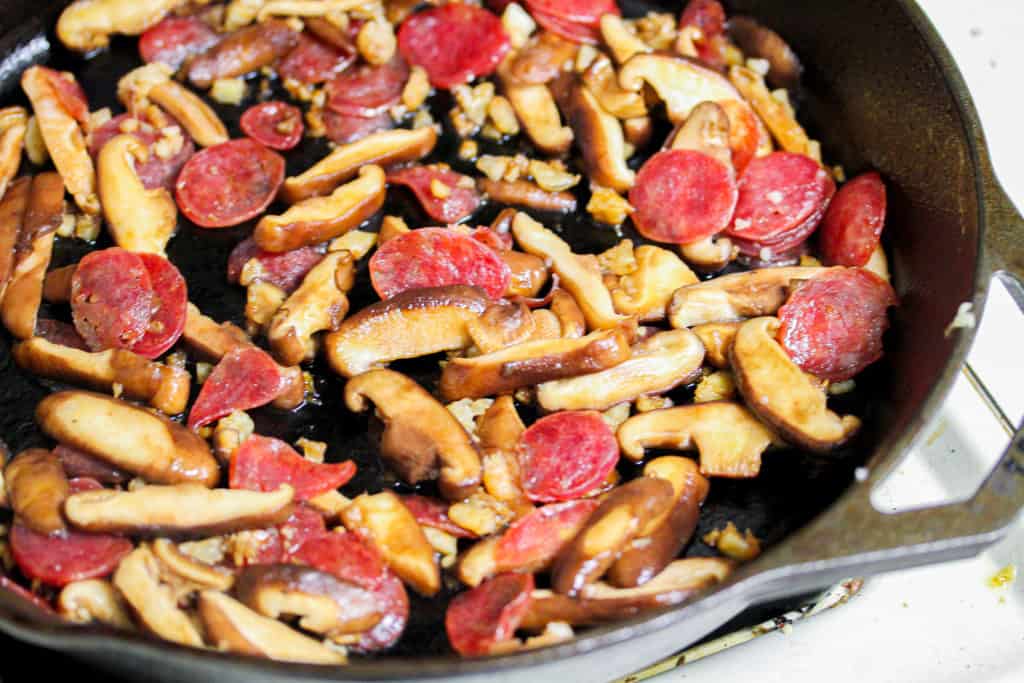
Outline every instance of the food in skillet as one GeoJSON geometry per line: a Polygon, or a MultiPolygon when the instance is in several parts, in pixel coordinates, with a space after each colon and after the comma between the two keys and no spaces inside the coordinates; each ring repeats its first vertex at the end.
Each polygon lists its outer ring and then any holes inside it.
{"type": "Polygon", "coordinates": [[[846,182],[796,120],[793,106],[802,67],[781,37],[745,16],[727,20],[718,1],[692,0],[680,12],[625,19],[610,0],[443,3],[313,0],[189,4],[178,0],[75,0],[60,17],[56,32],[65,46],[86,56],[119,35],[138,36],[139,66],[117,77],[118,109],[93,109],[75,74],[33,65],[21,78],[30,106],[0,109],[0,313],[18,365],[55,388],[36,406],[36,421],[51,445],[15,453],[3,469],[5,505],[11,510],[3,587],[73,621],[135,629],[178,643],[282,660],[329,664],[396,646],[410,618],[410,593],[446,600],[447,643],[461,656],[480,656],[560,642],[584,627],[677,603],[719,582],[757,551],[757,540],[730,525],[715,536],[719,556],[686,555],[715,478],[757,478],[764,451],[791,446],[826,457],[856,435],[861,421],[828,405],[881,355],[888,308],[896,304],[880,242],[886,211],[885,184],[871,171],[846,182]],[[377,460],[387,473],[369,492],[344,451],[290,432],[260,434],[261,415],[309,410],[325,372],[344,379],[340,422],[372,413],[377,460]],[[244,326],[216,319],[190,301],[190,283],[169,256],[180,232],[201,236],[236,226],[237,242],[225,267],[225,288],[245,287],[244,326]],[[553,218],[577,212],[595,233],[634,235],[600,254],[584,254],[554,228],[553,218]],[[54,243],[90,242],[72,263],[54,267],[54,243]],[[405,194],[412,210],[387,214],[387,198],[405,194]],[[291,156],[317,145],[325,152],[312,164],[291,156]]]}

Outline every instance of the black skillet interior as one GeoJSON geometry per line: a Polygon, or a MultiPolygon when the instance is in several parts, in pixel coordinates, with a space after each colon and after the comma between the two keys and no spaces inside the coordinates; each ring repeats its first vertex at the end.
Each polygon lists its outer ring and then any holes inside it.
{"type": "MultiPolygon", "coordinates": [[[[950,350],[938,343],[912,354],[910,341],[935,327],[927,292],[938,290],[944,301],[972,288],[976,240],[944,241],[933,236],[960,234],[959,221],[944,206],[909,202],[899,186],[891,186],[890,234],[894,269],[907,312],[897,312],[886,358],[859,378],[856,391],[834,402],[833,408],[865,417],[866,427],[859,438],[843,451],[822,459],[787,450],[767,454],[760,478],[747,481],[717,480],[706,503],[696,538],[728,521],[749,529],[770,546],[824,510],[851,482],[854,469],[864,463],[883,435],[906,424],[942,369],[950,350]],[[931,270],[944,256],[950,266],[940,277],[931,270]],[[920,247],[927,243],[934,257],[921,260],[920,247]],[[936,235],[905,225],[925,226],[930,220],[936,235]]],[[[920,161],[924,150],[912,139],[922,131],[885,128],[898,88],[916,88],[911,73],[891,68],[879,84],[882,73],[853,69],[836,75],[826,48],[845,49],[841,33],[832,28],[833,37],[820,41],[793,44],[809,66],[804,91],[797,100],[812,135],[823,140],[827,159],[845,163],[848,174],[871,167],[911,174],[926,187],[938,187],[918,169],[906,167],[913,152],[920,161]],[[859,101],[866,111],[849,112],[836,108],[836,101],[859,101]]],[[[16,76],[33,60],[76,72],[94,109],[104,106],[120,111],[115,94],[117,78],[140,63],[133,38],[116,38],[109,49],[85,60],[62,49],[51,28],[62,0],[48,0],[30,5],[22,0],[0,0],[0,7],[15,24],[5,38],[24,49],[7,52],[0,64],[0,88],[4,104],[24,101],[16,76]]],[[[380,467],[373,445],[373,425],[364,417],[352,415],[342,406],[342,383],[319,361],[314,367],[319,399],[291,415],[270,409],[253,411],[259,432],[292,441],[301,436],[328,442],[330,459],[353,459],[360,473],[344,490],[349,494],[390,488],[409,491],[380,467]]],[[[230,249],[251,231],[252,223],[226,230],[202,230],[183,220],[168,255],[188,279],[191,300],[217,320],[243,321],[244,289],[226,284],[225,267],[230,249]]],[[[0,436],[13,454],[29,446],[47,443],[32,421],[33,407],[54,385],[19,371],[10,357],[10,338],[4,333],[0,341],[0,436]]],[[[411,620],[403,639],[389,656],[416,656],[448,651],[441,619],[450,591],[431,601],[412,595],[411,620]]],[[[820,2],[803,1],[733,2],[734,8],[764,18],[784,36],[814,36],[813,22],[822,20],[820,2]]],[[[546,224],[559,230],[578,252],[599,252],[625,236],[641,242],[630,227],[620,231],[593,223],[583,210],[571,216],[538,215],[546,224]]],[[[894,4],[873,0],[841,11],[884,32],[894,4]]],[[[406,216],[413,226],[426,225],[424,215],[403,191],[391,190],[384,213],[406,216]]],[[[304,169],[327,152],[324,142],[307,140],[287,156],[289,174],[304,169]]],[[[239,107],[215,106],[233,136],[239,136],[238,119],[245,106],[262,97],[282,94],[274,83],[266,93],[253,81],[250,100],[239,107]]],[[[455,158],[456,138],[448,129],[430,160],[446,161],[464,172],[472,170],[455,158]]],[[[73,262],[93,246],[62,239],[55,250],[54,266],[73,262]]],[[[398,365],[430,386],[436,379],[431,361],[398,365]]],[[[364,276],[352,294],[354,310],[376,299],[364,276]]],[[[440,94],[433,105],[436,120],[445,121],[450,99],[440,94]]],[[[501,207],[488,205],[472,220],[486,225],[501,207]]],[[[625,13],[634,15],[659,4],[624,2],[625,13]]],[[[697,539],[685,552],[690,557],[714,552],[697,539]]],[[[68,320],[67,308],[47,307],[43,315],[68,320]]],[[[622,474],[633,477],[636,467],[623,463],[622,474]]],[[[692,388],[679,391],[674,397],[683,401],[692,388]]],[[[874,64],[886,55],[863,56],[874,64]]],[[[485,143],[484,151],[508,151],[485,143]]],[[[934,112],[922,111],[922,121],[934,112]]],[[[376,229],[378,218],[366,229],[376,229]]],[[[107,237],[97,247],[109,246],[107,237]]]]}

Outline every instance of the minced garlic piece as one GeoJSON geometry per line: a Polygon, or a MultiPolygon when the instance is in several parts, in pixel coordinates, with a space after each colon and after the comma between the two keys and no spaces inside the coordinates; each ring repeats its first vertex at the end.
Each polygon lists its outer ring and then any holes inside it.
{"type": "Polygon", "coordinates": [[[748,528],[744,534],[740,533],[734,524],[730,520],[724,530],[715,529],[704,536],[702,540],[708,545],[715,547],[723,554],[738,561],[751,561],[761,554],[760,542],[748,528]]]}
{"type": "Polygon", "coordinates": [[[202,540],[185,542],[178,544],[177,547],[180,552],[185,555],[200,562],[211,565],[216,565],[221,563],[225,559],[227,550],[227,542],[224,536],[214,536],[202,540]]]}
{"type": "Polygon", "coordinates": [[[520,131],[519,121],[509,100],[503,96],[498,95],[492,98],[487,108],[487,113],[495,128],[501,133],[505,135],[517,135],[520,131]]]}
{"type": "Polygon", "coordinates": [[[410,229],[406,223],[401,217],[390,215],[386,215],[383,219],[378,235],[378,243],[382,245],[391,239],[400,235],[410,232],[410,229]]]}
{"type": "Polygon", "coordinates": [[[638,267],[634,252],[634,246],[632,240],[624,239],[615,246],[597,255],[598,262],[603,272],[610,273],[617,276],[623,276],[635,273],[638,267]]]}
{"type": "Polygon", "coordinates": [[[492,399],[480,399],[476,400],[468,399],[464,399],[448,404],[446,407],[470,435],[475,435],[476,431],[476,419],[487,411],[495,401],[492,399]]]}
{"type": "Polygon", "coordinates": [[[34,115],[29,117],[27,125],[24,146],[26,154],[31,162],[36,165],[43,165],[49,160],[49,154],[41,134],[36,117],[34,115]]]}
{"type": "Polygon", "coordinates": [[[431,194],[438,199],[446,199],[452,195],[452,188],[438,178],[431,179],[430,188],[431,194]]]}
{"type": "Polygon", "coordinates": [[[254,325],[261,328],[267,325],[287,298],[287,294],[278,286],[262,280],[256,280],[248,284],[245,311],[246,319],[254,325]]]}
{"type": "Polygon", "coordinates": [[[607,410],[601,413],[602,418],[611,429],[615,432],[630,416],[630,402],[624,402],[618,404],[607,410]]]}
{"type": "Polygon", "coordinates": [[[308,102],[312,100],[314,95],[315,89],[310,85],[292,78],[285,78],[282,84],[285,90],[295,99],[304,102],[308,102]]]}
{"type": "Polygon", "coordinates": [[[222,104],[239,105],[245,97],[246,93],[246,82],[241,78],[222,78],[214,80],[209,94],[212,99],[222,104]]]}
{"type": "Polygon", "coordinates": [[[327,449],[327,444],[323,442],[309,439],[302,437],[294,443],[301,450],[304,457],[309,461],[320,464],[324,462],[327,449]]]}
{"type": "Polygon", "coordinates": [[[417,130],[428,127],[433,127],[435,122],[430,112],[424,108],[420,108],[415,113],[412,120],[412,128],[417,130]]]}
{"type": "Polygon", "coordinates": [[[105,107],[90,113],[86,122],[85,127],[90,133],[111,120],[112,114],[109,107],[105,107]]]}
{"type": "Polygon", "coordinates": [[[663,396],[641,396],[635,401],[635,406],[638,413],[644,413],[662,409],[671,408],[674,404],[670,398],[663,396]]]}
{"type": "Polygon", "coordinates": [[[452,522],[480,536],[486,536],[497,532],[506,527],[514,517],[513,511],[503,502],[483,492],[478,492],[464,501],[451,505],[448,511],[448,515],[452,522]]]}
{"type": "Polygon", "coordinates": [[[627,200],[610,188],[595,187],[587,207],[587,211],[597,221],[611,225],[620,225],[634,210],[627,200]]]}
{"type": "Polygon", "coordinates": [[[827,388],[827,391],[830,396],[837,396],[849,393],[856,389],[856,382],[852,379],[851,379],[840,382],[830,382],[827,388]]]}
{"type": "Polygon", "coordinates": [[[463,85],[455,86],[452,91],[458,106],[470,121],[479,126],[483,125],[486,120],[488,106],[495,95],[495,87],[493,82],[486,81],[474,87],[463,85]]]}
{"type": "Polygon", "coordinates": [[[669,13],[658,13],[650,12],[645,16],[632,22],[638,37],[654,50],[670,50],[677,38],[677,24],[676,17],[669,13]]]}
{"type": "Polygon", "coordinates": [[[330,242],[328,252],[349,251],[355,260],[360,260],[366,256],[373,248],[376,244],[378,239],[378,235],[360,230],[353,230],[330,242]]]}
{"type": "Polygon", "coordinates": [[[213,444],[215,453],[222,462],[229,462],[235,450],[253,434],[255,427],[254,422],[246,412],[236,410],[217,422],[213,436],[213,444]]]}
{"type": "Polygon", "coordinates": [[[694,403],[704,403],[730,400],[736,396],[736,387],[734,377],[730,371],[723,370],[710,373],[702,379],[695,390],[694,403]]]}
{"type": "Polygon", "coordinates": [[[574,68],[578,73],[582,73],[588,69],[601,53],[593,46],[585,44],[581,46],[577,53],[574,68]]]}
{"type": "Polygon", "coordinates": [[[800,257],[799,265],[802,267],[821,267],[822,265],[820,260],[808,254],[805,254],[800,257]]]}
{"type": "Polygon", "coordinates": [[[75,237],[86,242],[92,242],[99,238],[101,224],[101,219],[99,215],[79,214],[76,216],[74,233],[75,237]]]}
{"type": "Polygon", "coordinates": [[[421,527],[425,536],[432,547],[441,556],[440,561],[441,567],[447,569],[453,567],[457,561],[458,547],[458,539],[454,536],[446,532],[436,528],[423,525],[421,527]]]}
{"type": "Polygon", "coordinates": [[[476,161],[476,168],[491,180],[496,182],[503,179],[509,167],[509,161],[507,157],[488,155],[483,155],[476,161]]]}
{"type": "Polygon", "coordinates": [[[204,383],[209,376],[213,369],[213,365],[206,362],[197,362],[196,367],[196,381],[200,384],[204,383]]]}
{"type": "Polygon", "coordinates": [[[422,106],[429,96],[431,89],[427,72],[419,65],[412,67],[409,78],[403,90],[401,97],[401,101],[410,111],[418,109],[422,106]]]}
{"type": "Polygon", "coordinates": [[[771,67],[770,63],[767,59],[752,58],[748,58],[746,62],[746,67],[763,77],[768,75],[771,67]]]}
{"type": "Polygon", "coordinates": [[[513,49],[519,49],[526,45],[530,37],[537,30],[537,25],[533,18],[517,3],[510,3],[503,12],[501,19],[503,27],[510,40],[513,49]]]}
{"type": "Polygon", "coordinates": [[[551,163],[535,160],[530,160],[528,168],[528,172],[539,187],[548,192],[559,192],[567,190],[577,185],[581,179],[581,176],[569,173],[557,167],[551,163]]]}
{"type": "Polygon", "coordinates": [[[161,129],[161,137],[154,143],[153,148],[154,154],[159,158],[165,160],[169,159],[181,152],[184,144],[184,139],[181,129],[177,126],[169,126],[161,129]]]}
{"type": "Polygon", "coordinates": [[[479,144],[474,140],[470,139],[466,139],[461,142],[458,152],[459,158],[465,161],[474,161],[479,154],[479,144]]]}
{"type": "Polygon", "coordinates": [[[232,31],[250,24],[255,20],[258,13],[265,0],[232,0],[227,6],[224,18],[224,28],[228,31],[232,31]]]}
{"type": "Polygon", "coordinates": [[[62,220],[61,225],[57,228],[56,233],[59,237],[68,238],[73,237],[76,223],[76,215],[73,211],[69,211],[67,203],[65,203],[65,210],[62,216],[62,220]]]}
{"type": "Polygon", "coordinates": [[[369,63],[375,65],[385,64],[393,58],[397,46],[396,37],[392,25],[381,17],[366,23],[361,27],[356,39],[356,46],[361,56],[369,63]]]}

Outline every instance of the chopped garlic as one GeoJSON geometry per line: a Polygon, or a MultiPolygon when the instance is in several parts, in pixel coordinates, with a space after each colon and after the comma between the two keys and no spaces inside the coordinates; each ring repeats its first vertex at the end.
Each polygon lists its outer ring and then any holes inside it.
{"type": "Polygon", "coordinates": [[[503,502],[483,492],[477,492],[463,502],[454,504],[449,507],[448,516],[457,525],[480,536],[487,536],[497,532],[506,527],[514,517],[513,511],[503,502]]]}
{"type": "Polygon", "coordinates": [[[388,215],[383,218],[378,235],[378,241],[381,245],[397,236],[410,232],[410,229],[403,219],[396,216],[388,215]]]}
{"type": "Polygon", "coordinates": [[[822,265],[820,260],[808,254],[805,254],[800,257],[799,265],[802,267],[821,267],[822,265]]]}
{"type": "Polygon", "coordinates": [[[577,54],[574,66],[575,70],[579,73],[586,71],[601,53],[593,46],[585,44],[581,46],[577,54]]]}
{"type": "Polygon", "coordinates": [[[601,413],[601,415],[606,424],[615,432],[630,416],[630,402],[624,402],[618,404],[607,410],[601,413]]]}
{"type": "Polygon", "coordinates": [[[510,40],[511,46],[515,49],[519,49],[526,45],[530,37],[537,30],[537,25],[533,18],[517,3],[510,3],[505,9],[501,18],[503,27],[510,40]]]}
{"type": "Polygon", "coordinates": [[[327,449],[327,444],[323,442],[307,439],[306,437],[302,437],[295,442],[296,446],[301,449],[303,456],[309,461],[320,464],[324,462],[327,449]]]}
{"type": "Polygon", "coordinates": [[[763,77],[769,73],[771,66],[769,61],[765,59],[753,58],[749,58],[746,62],[746,67],[763,77]]]}
{"type": "Polygon", "coordinates": [[[493,82],[486,81],[474,87],[463,85],[455,86],[452,91],[458,106],[470,121],[479,126],[483,125],[486,119],[488,106],[495,95],[495,87],[493,82]]]}
{"type": "Polygon", "coordinates": [[[629,275],[635,272],[639,268],[634,253],[634,246],[632,240],[624,239],[615,246],[598,255],[597,258],[603,272],[619,276],[629,275]]]}
{"type": "Polygon", "coordinates": [[[492,399],[480,399],[476,400],[468,399],[464,399],[448,404],[446,407],[469,434],[475,436],[476,432],[476,419],[485,413],[495,401],[492,399]]]}
{"type": "Polygon", "coordinates": [[[256,280],[248,284],[245,311],[246,319],[258,328],[262,328],[270,322],[273,317],[284,303],[288,295],[278,286],[262,280],[256,280]]]}
{"type": "Polygon", "coordinates": [[[101,217],[97,215],[77,214],[75,224],[75,237],[86,242],[92,242],[98,239],[101,226],[101,217]]]}
{"type": "Polygon", "coordinates": [[[635,406],[638,413],[642,413],[669,408],[671,408],[674,404],[670,398],[663,396],[641,396],[635,401],[635,406]]]}
{"type": "Polygon", "coordinates": [[[718,549],[722,554],[739,561],[749,561],[755,559],[761,552],[760,542],[748,528],[743,535],[738,530],[731,520],[723,530],[715,529],[704,536],[702,540],[707,544],[718,549]]]}
{"type": "Polygon", "coordinates": [[[510,166],[508,157],[488,155],[483,155],[476,161],[476,168],[491,180],[496,182],[502,180],[505,176],[510,166]]]}
{"type": "Polygon", "coordinates": [[[440,563],[442,568],[448,569],[454,566],[457,560],[458,548],[457,549],[458,540],[455,536],[436,528],[423,525],[421,527],[425,536],[432,547],[441,557],[440,563]]]}
{"type": "Polygon", "coordinates": [[[587,207],[587,211],[597,221],[611,225],[620,225],[634,210],[627,200],[610,188],[595,187],[587,207]]]}
{"type": "Polygon", "coordinates": [[[226,9],[224,20],[224,28],[228,31],[232,31],[250,24],[255,20],[258,13],[265,0],[231,0],[226,9]]]}
{"type": "Polygon", "coordinates": [[[229,462],[235,450],[253,434],[255,427],[254,422],[246,412],[236,410],[217,422],[213,436],[213,444],[215,453],[222,462],[229,462]]]}
{"type": "Polygon", "coordinates": [[[397,44],[393,26],[382,18],[378,18],[363,24],[356,38],[356,46],[361,56],[369,63],[375,65],[387,64],[394,56],[397,44]]]}
{"type": "Polygon", "coordinates": [[[438,178],[431,179],[430,188],[431,193],[435,198],[444,200],[451,196],[453,189],[438,178]]]}
{"type": "Polygon", "coordinates": [[[429,96],[431,89],[427,72],[420,66],[414,66],[411,71],[409,79],[406,83],[401,96],[402,103],[411,111],[420,108],[429,96]]]}
{"type": "Polygon", "coordinates": [[[205,362],[198,362],[196,365],[196,380],[198,384],[204,383],[209,376],[213,369],[213,365],[205,362]]]}
{"type": "Polygon", "coordinates": [[[572,174],[556,168],[553,164],[536,160],[531,160],[528,167],[528,171],[540,188],[549,192],[559,192],[567,190],[577,185],[581,181],[581,176],[572,174]]]}
{"type": "Polygon", "coordinates": [[[475,140],[469,139],[464,139],[460,145],[458,152],[459,158],[465,161],[474,161],[479,154],[479,145],[475,140]]]}
{"type": "Polygon", "coordinates": [[[635,28],[638,37],[651,48],[655,50],[670,50],[677,38],[677,23],[675,15],[668,13],[658,13],[650,12],[644,17],[635,20],[632,24],[635,28]]]}
{"type": "Polygon", "coordinates": [[[421,129],[427,127],[433,127],[435,124],[434,120],[430,112],[424,108],[416,110],[412,120],[412,129],[421,129]]]}
{"type": "Polygon", "coordinates": [[[86,122],[85,127],[90,133],[111,120],[112,114],[109,107],[105,107],[90,113],[86,122]]]}
{"type": "Polygon", "coordinates": [[[200,562],[211,565],[216,565],[222,563],[226,556],[227,544],[225,537],[221,536],[216,536],[196,541],[184,542],[177,545],[178,550],[185,555],[200,562]]]}
{"type": "Polygon", "coordinates": [[[67,210],[67,205],[65,205],[65,212],[63,213],[61,225],[57,228],[56,233],[59,237],[68,238],[73,237],[76,223],[76,216],[74,212],[67,210]]]}
{"type": "Polygon", "coordinates": [[[736,387],[734,377],[730,371],[723,370],[710,373],[702,379],[695,390],[694,403],[704,403],[731,400],[736,396],[736,387]]]}
{"type": "Polygon", "coordinates": [[[181,152],[184,144],[184,139],[181,129],[177,126],[169,126],[161,129],[161,137],[154,143],[153,148],[154,154],[159,158],[165,160],[169,159],[181,152]]]}
{"type": "Polygon", "coordinates": [[[520,131],[519,121],[509,100],[503,96],[498,95],[492,98],[487,108],[487,112],[496,130],[505,135],[517,135],[520,131]]]}
{"type": "Polygon", "coordinates": [[[378,239],[378,235],[360,230],[353,230],[330,242],[328,252],[349,251],[355,260],[361,260],[371,251],[376,244],[378,239]]]}
{"type": "Polygon", "coordinates": [[[241,78],[221,78],[214,81],[211,89],[208,95],[214,100],[222,104],[238,105],[242,102],[246,95],[246,82],[241,78]]]}

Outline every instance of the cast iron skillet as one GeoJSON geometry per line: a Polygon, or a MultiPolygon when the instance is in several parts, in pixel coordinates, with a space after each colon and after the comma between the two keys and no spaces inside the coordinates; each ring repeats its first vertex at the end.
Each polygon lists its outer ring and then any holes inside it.
{"type": "MultiPolygon", "coordinates": [[[[876,0],[822,3],[817,0],[736,0],[729,9],[755,16],[782,33],[808,66],[800,113],[824,146],[826,158],[843,164],[850,174],[872,167],[884,173],[891,193],[886,245],[902,306],[896,311],[885,362],[858,380],[859,391],[844,407],[866,416],[866,428],[854,446],[827,460],[784,451],[767,457],[762,477],[750,482],[715,482],[698,534],[729,519],[754,530],[772,549],[716,590],[688,604],[628,622],[590,630],[571,643],[535,652],[474,661],[436,654],[445,644],[437,619],[440,604],[413,599],[412,621],[397,650],[383,658],[356,659],[348,666],[328,669],[275,663],[196,650],[95,628],[73,627],[43,615],[7,593],[0,591],[0,630],[34,644],[61,650],[123,673],[162,679],[243,681],[428,679],[458,677],[463,680],[604,680],[633,671],[692,642],[753,603],[806,591],[840,578],[971,556],[1002,537],[1024,502],[1024,431],[1019,432],[994,472],[971,501],[888,516],[873,509],[870,490],[891,471],[942,402],[973,339],[973,329],[944,334],[961,303],[970,301],[980,314],[992,276],[1005,280],[1024,307],[1024,225],[994,178],[975,110],[955,65],[920,9],[907,0],[876,0]],[[865,463],[871,472],[866,481],[855,482],[852,471],[865,463]]],[[[52,33],[53,22],[66,0],[0,0],[5,27],[0,32],[0,90],[6,102],[21,98],[17,79],[27,65],[43,62],[77,71],[94,106],[113,105],[116,79],[137,63],[133,40],[116,41],[110,51],[84,63],[63,52],[52,33]]],[[[380,489],[379,470],[366,437],[366,423],[341,411],[339,383],[328,378],[321,381],[322,404],[287,417],[271,413],[258,415],[258,430],[294,438],[304,434],[328,441],[359,462],[361,474],[351,489],[380,489]]],[[[171,259],[185,271],[193,301],[217,319],[240,319],[241,291],[223,284],[225,257],[246,229],[208,232],[185,225],[170,247],[171,259]]],[[[14,451],[42,441],[30,419],[32,407],[51,388],[13,367],[6,335],[0,341],[0,435],[14,451]]],[[[578,247],[590,252],[612,245],[619,237],[572,216],[556,226],[578,247]]],[[[290,159],[290,171],[307,166],[324,151],[314,145],[290,159]]],[[[55,266],[78,259],[78,248],[65,244],[56,253],[55,266]]],[[[682,3],[626,3],[627,14],[658,5],[676,12],[682,3]]],[[[388,211],[408,214],[416,209],[396,197],[388,211]]],[[[237,136],[237,112],[221,111],[237,136]]],[[[452,157],[450,138],[436,152],[439,158],[452,157]]]]}

